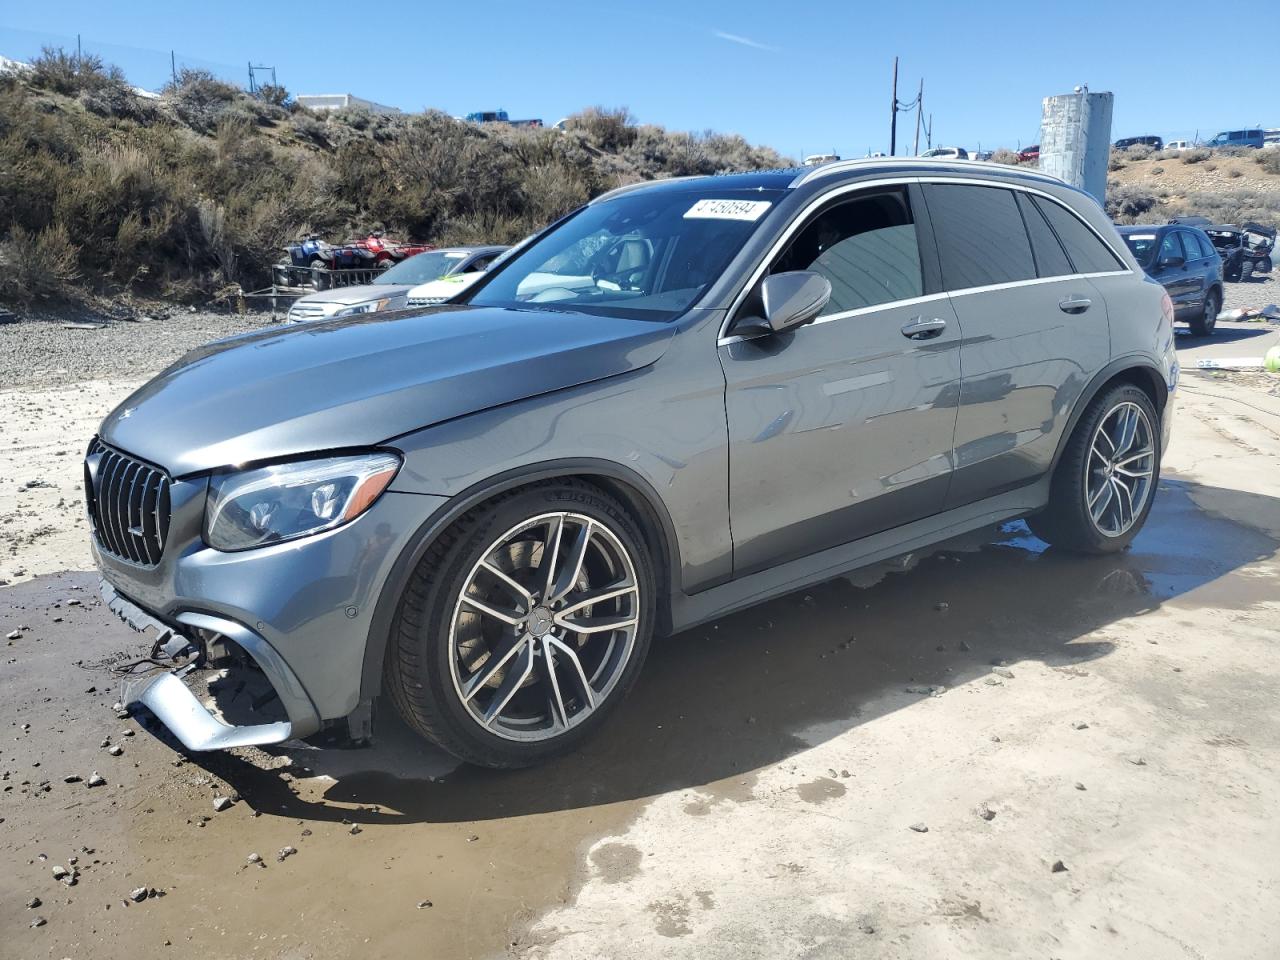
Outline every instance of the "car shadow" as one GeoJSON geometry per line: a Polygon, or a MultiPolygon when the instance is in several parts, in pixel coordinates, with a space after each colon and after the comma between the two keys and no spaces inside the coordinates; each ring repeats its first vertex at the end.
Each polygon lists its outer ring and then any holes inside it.
{"type": "MultiPolygon", "coordinates": [[[[315,789],[298,790],[288,777],[228,753],[191,755],[190,759],[229,781],[247,803],[263,813],[308,820],[365,823],[469,822],[605,805],[687,788],[731,790],[745,775],[891,711],[909,708],[928,695],[927,686],[950,688],[992,677],[993,667],[1033,661],[1068,670],[1111,653],[1114,646],[1099,633],[1111,623],[1145,613],[1277,551],[1277,543],[1260,533],[1199,509],[1192,500],[1198,485],[1165,479],[1147,526],[1129,551],[1105,557],[1083,557],[1049,549],[1018,522],[991,529],[781,598],[656,643],[635,690],[594,739],[570,756],[527,770],[502,772],[461,765],[408,732],[387,706],[380,709],[378,743],[371,748],[339,750],[283,747],[296,777],[323,776],[315,789]]],[[[1263,511],[1280,506],[1274,498],[1232,491],[1232,495],[1263,511]]],[[[1213,600],[1218,606],[1257,601],[1234,590],[1213,600]]]]}
{"type": "Polygon", "coordinates": [[[1229,343],[1270,336],[1277,331],[1277,327],[1269,323],[1258,323],[1248,327],[1233,327],[1217,326],[1211,336],[1207,337],[1196,336],[1188,330],[1179,329],[1176,331],[1175,346],[1179,348],[1188,348],[1201,347],[1211,343],[1229,343]]]}

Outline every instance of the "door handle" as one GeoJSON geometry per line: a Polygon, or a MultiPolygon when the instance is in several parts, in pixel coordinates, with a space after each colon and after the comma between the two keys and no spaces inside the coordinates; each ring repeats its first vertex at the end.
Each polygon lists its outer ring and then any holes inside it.
{"type": "Polygon", "coordinates": [[[1070,314],[1077,314],[1082,313],[1089,309],[1092,303],[1091,299],[1077,296],[1071,296],[1059,302],[1059,308],[1064,312],[1070,314]]]}
{"type": "Polygon", "coordinates": [[[945,320],[940,318],[926,319],[922,317],[915,317],[901,328],[902,334],[909,339],[918,340],[931,339],[940,335],[945,329],[947,325],[945,320]]]}

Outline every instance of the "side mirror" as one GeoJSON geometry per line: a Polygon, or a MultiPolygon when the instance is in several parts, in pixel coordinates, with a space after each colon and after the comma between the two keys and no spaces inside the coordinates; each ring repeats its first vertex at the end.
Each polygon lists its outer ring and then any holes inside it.
{"type": "Polygon", "coordinates": [[[1185,265],[1185,258],[1178,256],[1173,256],[1162,259],[1158,265],[1162,268],[1178,268],[1185,265]]]}
{"type": "Polygon", "coordinates": [[[827,304],[832,294],[830,282],[820,274],[810,271],[791,271],[768,276],[762,282],[759,289],[762,316],[744,317],[733,326],[732,333],[746,337],[758,337],[779,333],[813,321],[827,304]]]}

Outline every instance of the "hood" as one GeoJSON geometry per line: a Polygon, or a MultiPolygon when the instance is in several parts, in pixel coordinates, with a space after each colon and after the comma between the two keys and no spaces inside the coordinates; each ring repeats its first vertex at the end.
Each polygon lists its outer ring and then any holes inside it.
{"type": "Polygon", "coordinates": [[[672,324],[539,310],[457,306],[441,306],[411,315],[379,313],[260,331],[197,348],[135,392],[104,420],[98,433],[108,444],[164,467],[176,477],[225,466],[313,452],[374,445],[432,424],[498,405],[643,368],[660,358],[675,331],[672,324]]]}
{"type": "Polygon", "coordinates": [[[397,284],[367,284],[363,285],[338,287],[306,295],[298,299],[298,303],[329,303],[347,306],[379,299],[401,297],[410,289],[411,285],[397,284]]]}

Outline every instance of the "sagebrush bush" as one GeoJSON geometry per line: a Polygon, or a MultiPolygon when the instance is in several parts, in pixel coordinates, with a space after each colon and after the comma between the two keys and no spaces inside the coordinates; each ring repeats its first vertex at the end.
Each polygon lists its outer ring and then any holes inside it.
{"type": "Polygon", "coordinates": [[[1262,167],[1267,173],[1271,174],[1280,175],[1280,148],[1269,148],[1256,151],[1254,158],[1258,165],[1262,167]]]}
{"type": "Polygon", "coordinates": [[[184,68],[178,71],[176,79],[165,86],[164,92],[172,103],[179,118],[192,129],[201,133],[210,133],[221,116],[232,104],[245,99],[239,88],[218,79],[210,71],[184,68]]]}
{"type": "Polygon", "coordinates": [[[38,298],[63,296],[67,291],[67,285],[78,278],[77,252],[65,227],[58,223],[34,234],[19,226],[12,229],[7,238],[0,242],[0,297],[10,301],[29,303],[38,298]]]}
{"type": "Polygon", "coordinates": [[[1134,223],[1139,221],[1158,204],[1158,199],[1141,186],[1122,185],[1114,182],[1109,182],[1107,187],[1105,209],[1108,216],[1117,223],[1134,223]]]}
{"type": "Polygon", "coordinates": [[[1008,149],[1003,148],[993,151],[990,160],[992,162],[1010,165],[1016,165],[1020,162],[1017,152],[1008,149]]]}
{"type": "Polygon", "coordinates": [[[1207,161],[1213,155],[1211,151],[1205,148],[1197,148],[1193,149],[1180,151],[1178,157],[1183,163],[1190,164],[1195,164],[1207,161]]]}

